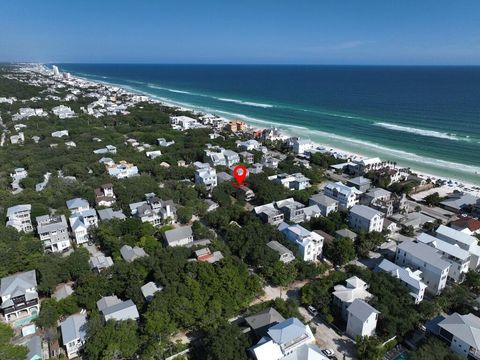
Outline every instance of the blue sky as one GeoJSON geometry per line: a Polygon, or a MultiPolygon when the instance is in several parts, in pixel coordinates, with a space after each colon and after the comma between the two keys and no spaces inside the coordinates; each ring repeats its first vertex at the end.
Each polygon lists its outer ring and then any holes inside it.
{"type": "Polygon", "coordinates": [[[213,63],[284,64],[462,64],[480,65],[480,1],[476,0],[221,0],[130,0],[78,0],[2,0],[0,4],[0,61],[77,62],[213,63]]]}

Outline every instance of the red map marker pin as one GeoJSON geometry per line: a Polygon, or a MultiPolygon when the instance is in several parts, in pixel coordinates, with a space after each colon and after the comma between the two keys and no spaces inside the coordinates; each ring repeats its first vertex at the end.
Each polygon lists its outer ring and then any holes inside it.
{"type": "Polygon", "coordinates": [[[247,169],[242,165],[237,165],[234,169],[233,174],[235,179],[239,185],[240,186],[242,186],[243,182],[246,177],[247,173],[247,169]]]}

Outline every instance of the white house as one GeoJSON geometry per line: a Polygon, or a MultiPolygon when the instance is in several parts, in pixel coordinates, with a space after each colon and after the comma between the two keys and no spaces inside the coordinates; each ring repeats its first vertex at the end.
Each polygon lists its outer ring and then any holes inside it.
{"type": "Polygon", "coordinates": [[[191,226],[180,227],[175,229],[169,230],[164,233],[165,239],[168,246],[188,246],[193,244],[193,234],[191,226]]]}
{"type": "Polygon", "coordinates": [[[292,147],[295,154],[303,154],[315,148],[316,147],[314,143],[309,140],[303,139],[295,139],[292,144],[292,147]]]}
{"type": "Polygon", "coordinates": [[[118,179],[122,179],[131,177],[136,176],[139,174],[137,166],[134,166],[134,165],[123,160],[116,164],[117,163],[106,165],[106,169],[109,175],[114,177],[118,179]]]}
{"type": "Polygon", "coordinates": [[[281,173],[283,174],[272,175],[267,178],[275,183],[283,185],[287,189],[299,190],[303,190],[311,186],[309,178],[305,177],[302,173],[297,173],[291,174],[281,173]]]}
{"type": "Polygon", "coordinates": [[[102,313],[106,321],[112,319],[117,321],[130,320],[136,320],[140,317],[136,306],[132,300],[122,301],[116,296],[106,296],[97,301],[97,306],[98,310],[102,313]]]}
{"type": "Polygon", "coordinates": [[[323,194],[315,194],[310,197],[309,201],[309,205],[316,205],[319,207],[322,216],[328,216],[330,213],[338,210],[338,201],[323,194]]]}
{"type": "Polygon", "coordinates": [[[51,133],[51,135],[52,137],[61,138],[64,136],[68,137],[69,135],[69,134],[68,130],[59,130],[61,131],[56,131],[51,133]]]}
{"type": "Polygon", "coordinates": [[[427,286],[427,290],[431,293],[438,295],[445,288],[448,275],[450,270],[451,264],[445,260],[442,256],[436,249],[425,244],[412,241],[403,241],[397,248],[395,260],[395,264],[402,266],[408,266],[415,270],[421,270],[421,277],[423,281],[427,286]]]}
{"type": "Polygon", "coordinates": [[[283,222],[278,226],[278,230],[283,233],[287,240],[293,243],[297,246],[299,254],[304,261],[317,261],[319,257],[321,257],[322,253],[324,238],[320,235],[314,232],[311,232],[301,226],[297,224],[289,226],[287,223],[283,222]]]}
{"type": "Polygon", "coordinates": [[[350,227],[356,230],[363,230],[367,232],[374,232],[372,231],[381,232],[383,228],[384,217],[382,213],[367,206],[363,205],[355,205],[350,208],[349,217],[349,223],[350,227]]]}
{"type": "Polygon", "coordinates": [[[287,248],[278,242],[276,241],[271,241],[267,243],[268,247],[278,253],[279,257],[279,260],[284,263],[288,263],[296,259],[293,253],[287,248]]]}
{"type": "Polygon", "coordinates": [[[65,347],[67,354],[67,356],[69,359],[77,357],[86,340],[86,334],[87,318],[85,313],[79,313],[70,316],[60,323],[60,327],[62,338],[62,342],[65,347]]]}
{"type": "Polygon", "coordinates": [[[79,213],[75,213],[69,220],[70,224],[76,243],[79,245],[89,241],[90,237],[88,233],[89,228],[98,226],[98,218],[95,209],[89,209],[83,211],[79,213]]]}
{"type": "Polygon", "coordinates": [[[438,253],[442,255],[443,259],[451,264],[448,277],[455,282],[461,282],[465,279],[465,275],[469,270],[470,261],[471,261],[469,252],[463,249],[458,246],[436,238],[425,233],[421,233],[417,238],[418,241],[428,245],[438,250],[438,253]]]}
{"type": "Polygon", "coordinates": [[[204,164],[208,166],[197,168],[195,171],[195,184],[200,185],[205,185],[207,189],[212,189],[217,186],[217,174],[216,169],[211,167],[207,164],[204,164]]]}
{"type": "Polygon", "coordinates": [[[479,267],[480,263],[480,247],[476,238],[460,231],[447,227],[441,224],[436,231],[436,237],[449,243],[458,245],[461,248],[468,251],[471,256],[470,269],[475,270],[479,267]]]}
{"type": "Polygon", "coordinates": [[[86,210],[90,209],[90,207],[88,201],[84,199],[80,198],[76,198],[66,201],[66,204],[72,215],[75,214],[80,213],[86,210]]]}
{"type": "Polygon", "coordinates": [[[333,298],[333,304],[339,308],[343,319],[347,321],[348,315],[347,308],[352,304],[354,300],[358,299],[367,301],[372,298],[372,294],[367,291],[369,285],[361,279],[355,276],[353,276],[345,281],[346,285],[336,285],[332,294],[333,298]]]}
{"type": "Polygon", "coordinates": [[[70,238],[68,230],[68,225],[64,215],[57,216],[49,215],[45,215],[36,217],[37,227],[37,232],[46,252],[63,252],[71,247],[70,238]]]}
{"type": "Polygon", "coordinates": [[[409,291],[409,294],[414,298],[415,304],[419,304],[423,300],[424,296],[425,290],[427,286],[422,280],[421,275],[421,271],[418,270],[414,271],[411,270],[407,267],[402,267],[395,264],[384,258],[377,268],[382,271],[389,273],[391,276],[395,277],[405,284],[409,291]]]}
{"type": "Polygon", "coordinates": [[[379,311],[364,301],[359,299],[355,299],[351,305],[347,308],[348,316],[346,332],[348,335],[354,339],[358,336],[374,336],[378,318],[379,311]]]}
{"type": "Polygon", "coordinates": [[[450,349],[455,353],[465,358],[474,359],[480,359],[480,318],[472,314],[461,315],[457,313],[455,313],[446,316],[445,319],[438,323],[439,331],[438,335],[450,344],[450,349]]]}
{"type": "Polygon", "coordinates": [[[7,219],[6,226],[10,226],[15,228],[20,232],[22,231],[26,233],[32,232],[33,228],[31,220],[31,204],[21,204],[23,205],[18,205],[11,207],[7,208],[7,219]]]}
{"type": "Polygon", "coordinates": [[[363,193],[354,187],[349,187],[340,182],[336,183],[329,183],[325,186],[324,191],[325,195],[338,201],[338,205],[339,209],[346,210],[359,203],[359,196],[363,193]]]}

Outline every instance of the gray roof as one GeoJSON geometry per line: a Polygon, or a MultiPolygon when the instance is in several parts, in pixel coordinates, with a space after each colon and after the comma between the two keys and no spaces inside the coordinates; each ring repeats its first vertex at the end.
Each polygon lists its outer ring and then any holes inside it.
{"type": "Polygon", "coordinates": [[[35,270],[30,270],[30,271],[19,273],[9,276],[5,277],[1,279],[0,296],[11,295],[12,297],[21,295],[25,294],[26,290],[37,286],[36,275],[35,270]]]}
{"type": "Polygon", "coordinates": [[[76,198],[66,201],[67,207],[68,209],[72,209],[80,207],[89,207],[89,205],[88,201],[85,200],[80,198],[76,198]]]}
{"type": "Polygon", "coordinates": [[[319,347],[313,344],[305,344],[295,350],[284,357],[282,357],[282,360],[329,360],[321,351],[319,347]]]}
{"type": "Polygon", "coordinates": [[[141,291],[145,299],[146,298],[147,299],[154,296],[155,293],[160,291],[164,289],[162,288],[164,287],[158,286],[153,282],[148,282],[148,283],[144,285],[141,287],[141,291]]]}
{"type": "Polygon", "coordinates": [[[372,313],[376,313],[379,314],[380,312],[364,301],[360,299],[355,299],[352,303],[347,309],[347,311],[357,318],[363,322],[367,320],[371,315],[372,313]]]}
{"type": "Polygon", "coordinates": [[[446,318],[437,325],[442,328],[468,344],[475,349],[480,349],[480,318],[472,314],[461,315],[456,313],[446,317],[446,318]]]}
{"type": "Polygon", "coordinates": [[[125,245],[120,248],[120,252],[122,256],[123,259],[128,262],[132,262],[137,259],[142,257],[147,256],[143,248],[139,247],[136,246],[132,248],[132,247],[128,245],[125,245]]]}
{"type": "Polygon", "coordinates": [[[91,269],[96,268],[100,269],[109,267],[113,265],[113,261],[111,257],[107,257],[103,255],[99,255],[91,257],[90,256],[89,262],[91,269]]]}
{"type": "Polygon", "coordinates": [[[337,203],[337,200],[334,199],[327,196],[323,194],[319,193],[320,194],[315,194],[310,197],[310,200],[322,205],[326,207],[331,206],[337,203]]]}
{"type": "Polygon", "coordinates": [[[38,233],[50,232],[68,228],[65,216],[64,215],[56,216],[45,215],[36,217],[37,229],[38,233]]]}
{"type": "Polygon", "coordinates": [[[97,211],[99,216],[101,220],[105,221],[106,220],[118,219],[122,220],[126,219],[126,216],[124,215],[122,210],[115,211],[110,208],[106,208],[108,209],[101,209],[97,211]]]}
{"type": "Polygon", "coordinates": [[[59,284],[56,288],[54,294],[51,296],[57,300],[60,300],[65,298],[69,296],[74,293],[72,286],[68,284],[59,284]]]}
{"type": "Polygon", "coordinates": [[[364,185],[371,184],[371,180],[362,176],[360,176],[348,180],[348,183],[360,186],[364,185]]]}
{"type": "Polygon", "coordinates": [[[471,245],[476,244],[477,244],[478,240],[477,241],[474,237],[462,232],[449,227],[443,226],[445,225],[441,225],[436,229],[437,236],[450,239],[455,241],[456,242],[464,244],[470,247],[471,245]]]}
{"type": "Polygon", "coordinates": [[[370,190],[365,194],[373,198],[380,198],[386,196],[391,196],[391,192],[382,188],[374,188],[370,190]]]}
{"type": "Polygon", "coordinates": [[[365,219],[372,220],[374,217],[379,215],[382,216],[382,214],[378,211],[374,209],[364,205],[355,205],[351,207],[350,212],[359,216],[365,219]]]}
{"type": "Polygon", "coordinates": [[[263,327],[272,325],[273,324],[277,324],[282,322],[285,320],[281,314],[275,309],[270,307],[254,315],[245,318],[245,320],[250,327],[254,330],[263,328],[263,327]]]}
{"type": "Polygon", "coordinates": [[[13,215],[18,212],[29,211],[31,211],[31,205],[29,204],[20,204],[22,205],[18,205],[11,207],[10,206],[7,210],[7,217],[9,217],[13,215]]]}
{"type": "Polygon", "coordinates": [[[338,230],[334,233],[338,236],[336,237],[345,238],[343,237],[349,238],[353,240],[357,237],[357,234],[354,232],[348,229],[341,229],[339,230],[338,230]]]}
{"type": "Polygon", "coordinates": [[[458,194],[454,195],[443,201],[439,204],[453,208],[457,210],[461,210],[464,206],[469,205],[474,205],[478,199],[478,198],[472,195],[468,194],[465,194],[461,193],[463,194],[458,194]]]}
{"type": "Polygon", "coordinates": [[[165,237],[166,240],[169,245],[178,241],[192,236],[193,235],[192,231],[191,226],[186,226],[184,227],[180,227],[175,229],[169,230],[164,233],[165,237]]]}
{"type": "Polygon", "coordinates": [[[41,336],[36,335],[31,338],[25,345],[28,349],[29,351],[27,358],[29,360],[33,358],[40,357],[41,359],[43,354],[42,349],[42,341],[40,337],[41,336]]]}
{"type": "Polygon", "coordinates": [[[85,339],[86,335],[86,325],[87,321],[86,318],[86,314],[79,313],[72,315],[67,318],[60,324],[62,336],[63,344],[66,344],[77,339],[85,339]]]}
{"type": "Polygon", "coordinates": [[[131,299],[126,301],[122,302],[109,307],[103,310],[102,312],[105,317],[114,318],[118,320],[135,319],[139,319],[139,314],[136,306],[131,299]]]}
{"type": "Polygon", "coordinates": [[[218,182],[225,182],[230,181],[234,178],[231,175],[225,172],[220,172],[218,173],[217,174],[217,178],[218,182]]]}
{"type": "Polygon", "coordinates": [[[267,246],[281,255],[287,253],[293,254],[292,251],[291,251],[283,245],[277,241],[271,241],[267,243],[267,246]]]}
{"type": "Polygon", "coordinates": [[[302,323],[296,318],[290,318],[286,320],[269,328],[268,333],[272,340],[278,344],[286,344],[305,335],[306,326],[302,323]]]}
{"type": "Polygon", "coordinates": [[[99,311],[102,311],[114,305],[118,304],[122,302],[116,295],[112,295],[114,296],[106,296],[97,301],[97,307],[99,311]]]}
{"type": "Polygon", "coordinates": [[[443,259],[436,249],[427,245],[423,243],[419,243],[411,241],[404,241],[397,247],[399,250],[404,251],[429,264],[432,266],[442,270],[446,269],[450,267],[450,263],[443,259]]]}

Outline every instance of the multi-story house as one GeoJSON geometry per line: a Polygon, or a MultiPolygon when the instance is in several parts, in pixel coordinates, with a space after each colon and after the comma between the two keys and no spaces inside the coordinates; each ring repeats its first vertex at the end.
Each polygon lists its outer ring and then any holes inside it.
{"type": "Polygon", "coordinates": [[[349,226],[355,230],[362,230],[368,232],[374,232],[372,231],[382,232],[384,219],[382,214],[376,210],[364,205],[355,205],[350,208],[349,217],[349,226]]]}
{"type": "Polygon", "coordinates": [[[164,224],[168,222],[174,223],[176,220],[176,209],[172,200],[164,201],[159,199],[155,194],[151,193],[149,194],[145,194],[146,200],[141,202],[135,203],[129,205],[130,209],[132,215],[140,218],[142,222],[147,222],[155,226],[159,226],[164,224]]]}
{"type": "Polygon", "coordinates": [[[462,357],[470,359],[480,359],[480,318],[472,314],[461,315],[457,313],[455,313],[446,316],[442,321],[438,323],[438,336],[445,340],[449,344],[452,351],[462,357]]]}
{"type": "Polygon", "coordinates": [[[111,206],[116,202],[116,198],[115,194],[113,190],[113,186],[111,183],[107,183],[102,185],[98,188],[94,190],[95,194],[95,201],[98,207],[99,206],[109,207],[111,206]]]}
{"type": "Polygon", "coordinates": [[[10,226],[15,228],[20,232],[22,231],[26,233],[32,232],[33,228],[31,220],[31,204],[21,204],[23,205],[18,205],[11,207],[7,208],[7,219],[6,226],[10,226]]]}
{"type": "Polygon", "coordinates": [[[436,249],[425,244],[412,241],[403,241],[397,248],[395,260],[395,264],[402,266],[408,266],[415,270],[421,270],[421,276],[422,280],[427,286],[427,290],[434,295],[438,295],[445,288],[451,264],[445,260],[442,256],[436,249]]]}
{"type": "Polygon", "coordinates": [[[295,190],[303,190],[311,186],[310,179],[304,176],[303,174],[299,173],[290,174],[282,173],[283,174],[272,175],[267,178],[277,184],[283,185],[285,188],[295,190]]]}
{"type": "Polygon", "coordinates": [[[75,358],[79,356],[80,352],[84,345],[86,340],[87,328],[87,318],[85,313],[78,313],[68,317],[60,323],[60,327],[62,338],[62,342],[65,348],[68,358],[71,359],[75,358]]]}
{"type": "Polygon", "coordinates": [[[469,252],[461,248],[457,245],[454,245],[434,237],[425,233],[421,233],[417,238],[418,241],[428,245],[438,250],[438,253],[441,254],[444,259],[452,265],[449,271],[449,279],[455,282],[462,282],[465,278],[466,274],[469,270],[469,265],[471,260],[469,252]]]}
{"type": "Polygon", "coordinates": [[[106,165],[106,169],[109,175],[114,177],[118,179],[128,178],[130,177],[137,176],[139,173],[138,168],[132,164],[122,160],[118,164],[114,164],[116,163],[106,165]]]}
{"type": "Polygon", "coordinates": [[[77,244],[79,245],[89,241],[90,237],[88,231],[89,228],[98,226],[98,217],[94,209],[89,209],[78,213],[75,213],[69,220],[73,235],[77,244]]]}
{"type": "Polygon", "coordinates": [[[275,203],[270,203],[268,204],[267,204],[255,207],[254,210],[255,214],[261,218],[263,222],[267,223],[271,225],[278,225],[284,221],[284,215],[280,210],[275,207],[275,203]]]}
{"type": "Polygon", "coordinates": [[[474,237],[462,232],[446,226],[440,225],[436,231],[436,237],[449,243],[458,245],[461,248],[468,251],[470,254],[470,269],[477,270],[480,265],[480,247],[478,244],[478,240],[474,237]]]}
{"type": "Polygon", "coordinates": [[[338,210],[338,201],[323,194],[315,194],[310,197],[309,201],[309,205],[317,205],[319,208],[322,216],[328,216],[330,213],[338,210]]]}
{"type": "Polygon", "coordinates": [[[336,183],[330,183],[325,186],[324,191],[325,195],[338,201],[338,207],[342,210],[346,210],[359,203],[359,196],[363,193],[357,189],[353,187],[349,187],[340,182],[336,183]]]}
{"type": "Polygon", "coordinates": [[[354,339],[358,336],[374,336],[378,318],[380,312],[370,305],[364,301],[356,298],[348,308],[347,307],[348,317],[346,331],[347,334],[354,339]]]}
{"type": "Polygon", "coordinates": [[[37,316],[40,310],[39,297],[37,291],[37,283],[35,270],[28,271],[1,278],[0,289],[0,295],[2,302],[0,307],[7,322],[14,322],[17,320],[37,316]]]}
{"type": "Polygon", "coordinates": [[[46,252],[62,252],[68,250],[71,246],[70,238],[66,219],[64,215],[44,215],[36,218],[37,226],[37,232],[46,252]]]}
{"type": "Polygon", "coordinates": [[[67,208],[68,208],[72,215],[80,213],[86,210],[90,209],[90,207],[88,201],[84,199],[79,198],[76,198],[66,201],[67,208]]]}
{"type": "Polygon", "coordinates": [[[427,286],[422,280],[421,275],[421,271],[418,270],[414,271],[411,270],[407,267],[402,267],[395,264],[384,258],[381,263],[378,265],[377,269],[388,273],[392,276],[395,277],[405,284],[409,291],[409,294],[414,298],[415,304],[419,304],[423,300],[425,291],[427,286]]]}
{"type": "Polygon", "coordinates": [[[293,243],[297,246],[299,254],[304,261],[317,261],[319,257],[321,257],[322,253],[324,238],[320,235],[314,232],[311,232],[301,226],[297,224],[289,226],[287,223],[283,222],[278,226],[278,230],[283,233],[287,240],[293,243]]]}
{"type": "Polygon", "coordinates": [[[202,167],[198,167],[195,171],[195,184],[200,185],[205,185],[208,190],[210,190],[216,187],[217,185],[217,176],[216,169],[211,167],[207,164],[202,164],[203,165],[202,167]]]}
{"type": "Polygon", "coordinates": [[[346,321],[348,318],[348,314],[347,309],[356,299],[367,300],[367,301],[372,298],[372,294],[367,291],[369,285],[361,279],[355,276],[353,276],[345,281],[346,285],[339,284],[334,287],[333,298],[333,304],[339,308],[342,318],[346,321]]]}

